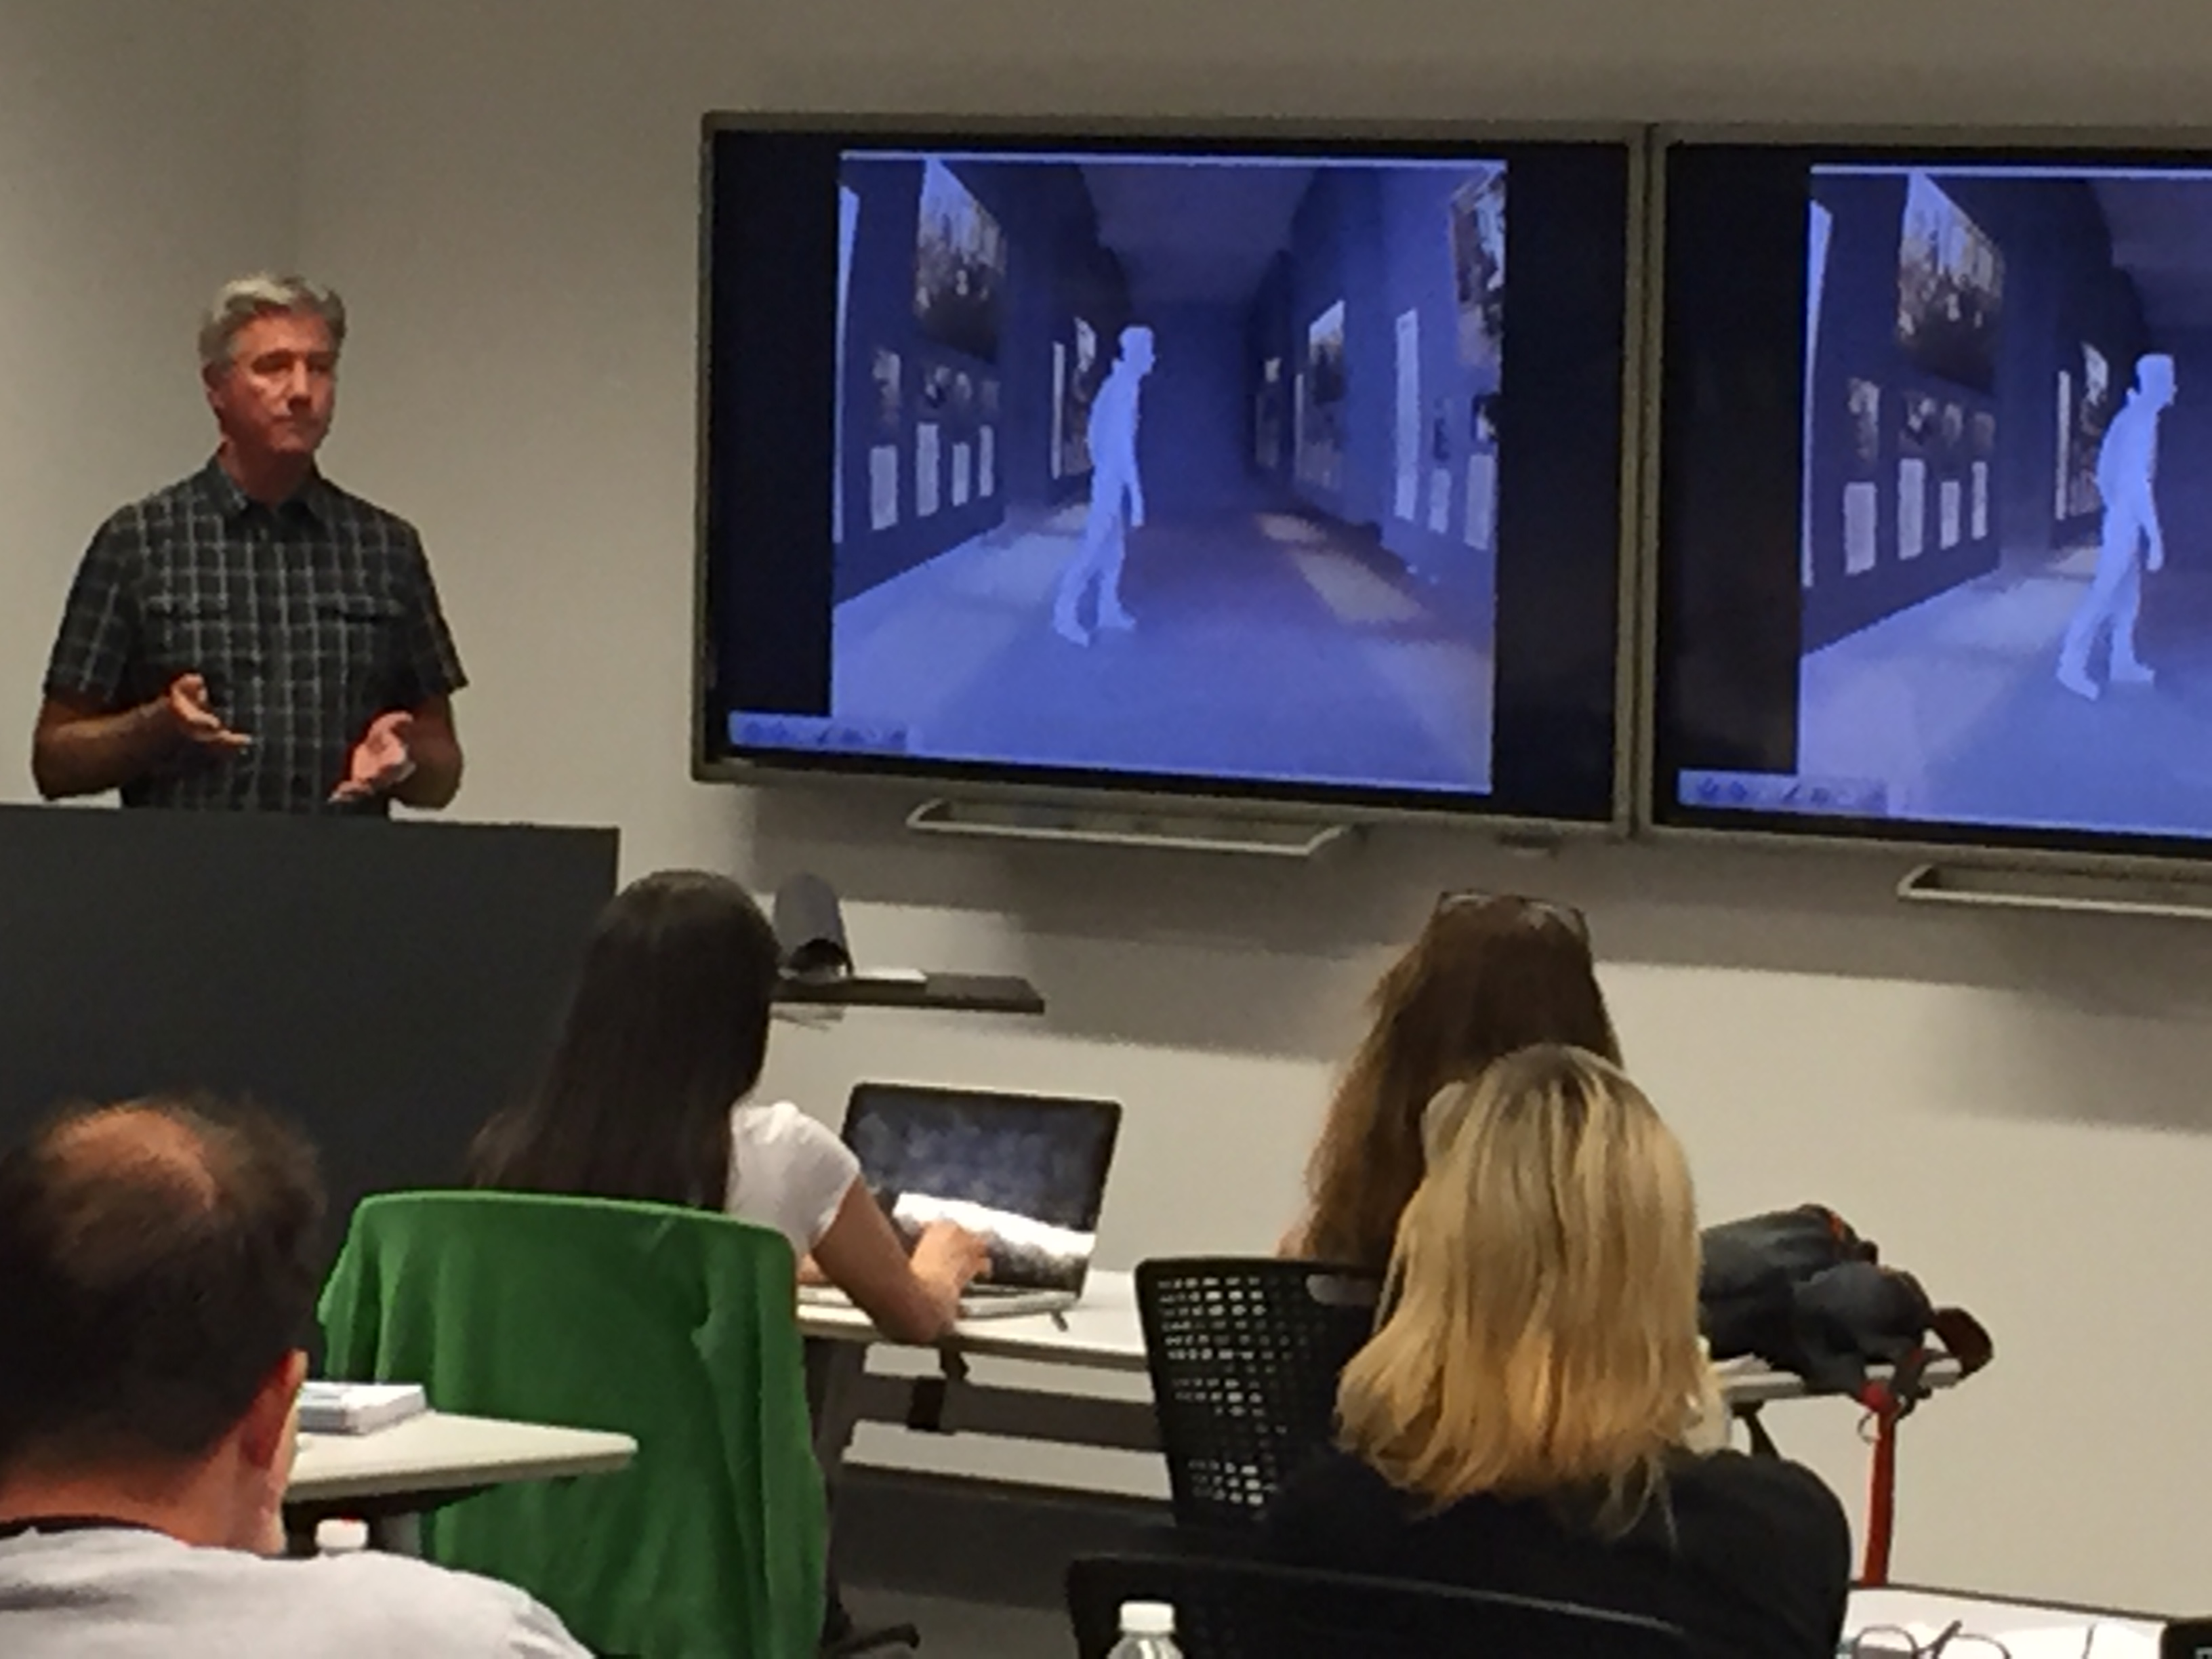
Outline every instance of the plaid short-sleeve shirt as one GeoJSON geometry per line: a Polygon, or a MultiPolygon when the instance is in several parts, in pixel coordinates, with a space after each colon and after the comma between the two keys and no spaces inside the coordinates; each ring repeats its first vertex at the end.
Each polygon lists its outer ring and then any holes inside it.
{"type": "MultiPolygon", "coordinates": [[[[252,501],[216,462],[199,472],[117,513],[97,532],[75,577],[46,679],[46,693],[119,710],[150,701],[181,674],[203,675],[215,713],[253,742],[238,753],[186,750],[122,789],[126,805],[321,811],[344,775],[350,750],[379,714],[417,707],[465,684],[416,531],[404,521],[315,476],[296,495],[275,508],[252,501]]],[[[382,799],[347,810],[386,810],[382,799]]]]}

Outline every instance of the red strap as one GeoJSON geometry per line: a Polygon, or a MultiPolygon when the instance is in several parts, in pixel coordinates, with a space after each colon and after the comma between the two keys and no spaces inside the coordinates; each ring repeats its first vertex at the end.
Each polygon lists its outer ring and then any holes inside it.
{"type": "MultiPolygon", "coordinates": [[[[1915,1349],[1894,1367],[1891,1382],[1869,1382],[1856,1396],[1873,1418],[1875,1434],[1862,1585],[1877,1587],[1887,1584],[1894,1523],[1898,1424],[1928,1392],[1922,1373],[1935,1357],[1925,1346],[1915,1349]]],[[[1944,1310],[1936,1318],[1949,1352],[1960,1362],[1962,1376],[1970,1376],[1989,1363],[1994,1349],[1984,1328],[1961,1310],[1944,1310]]]]}
{"type": "Polygon", "coordinates": [[[1862,1585],[1877,1588],[1887,1584],[1894,1522],[1897,1425],[1900,1413],[1899,1400],[1886,1383],[1869,1382],[1858,1397],[1872,1416],[1875,1425],[1862,1585]]]}

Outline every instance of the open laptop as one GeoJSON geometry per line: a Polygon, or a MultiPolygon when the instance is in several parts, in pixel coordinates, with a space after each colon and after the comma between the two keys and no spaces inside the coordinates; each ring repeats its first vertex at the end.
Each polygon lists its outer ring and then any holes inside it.
{"type": "MultiPolygon", "coordinates": [[[[933,1221],[950,1220],[986,1237],[990,1244],[990,1264],[963,1297],[962,1316],[972,1318],[1058,1311],[1078,1301],[1090,1266],[1121,1114],[1115,1102],[865,1082],[852,1091],[842,1133],[860,1163],[861,1176],[908,1244],[933,1221]]],[[[809,1286],[802,1297],[813,1302],[842,1303],[842,1293],[809,1286]]]]}

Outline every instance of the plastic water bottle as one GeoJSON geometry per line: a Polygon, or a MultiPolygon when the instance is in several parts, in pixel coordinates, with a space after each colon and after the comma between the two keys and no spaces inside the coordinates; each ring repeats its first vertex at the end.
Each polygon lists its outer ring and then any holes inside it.
{"type": "Polygon", "coordinates": [[[365,1521],[326,1517],[317,1523],[314,1537],[317,1553],[325,1555],[351,1554],[367,1551],[370,1545],[370,1530],[365,1521]]]}
{"type": "Polygon", "coordinates": [[[1175,1613],[1172,1605],[1156,1601],[1125,1601],[1119,1609],[1121,1636],[1107,1659],[1182,1659],[1175,1638],[1175,1613]]]}

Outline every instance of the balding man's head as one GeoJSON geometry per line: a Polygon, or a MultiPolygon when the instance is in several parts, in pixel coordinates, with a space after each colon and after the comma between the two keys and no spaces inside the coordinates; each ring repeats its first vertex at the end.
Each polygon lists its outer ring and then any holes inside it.
{"type": "Polygon", "coordinates": [[[68,1113],[0,1158],[0,1466],[29,1462],[49,1468],[188,1461],[206,1452],[237,1423],[270,1374],[304,1339],[312,1317],[322,1196],[311,1152],[298,1138],[263,1114],[204,1103],[153,1101],[68,1113]]]}

